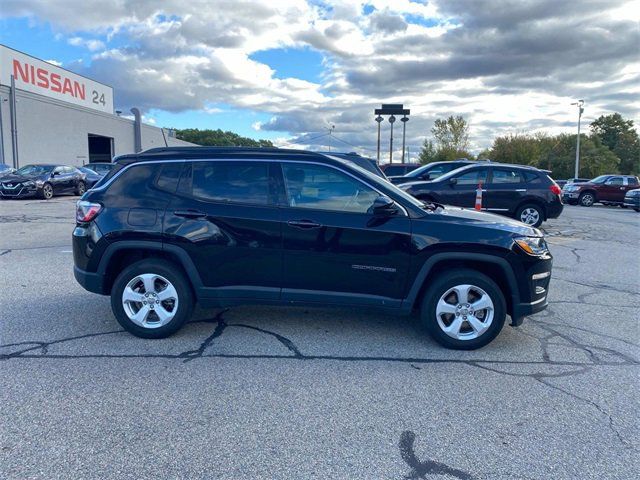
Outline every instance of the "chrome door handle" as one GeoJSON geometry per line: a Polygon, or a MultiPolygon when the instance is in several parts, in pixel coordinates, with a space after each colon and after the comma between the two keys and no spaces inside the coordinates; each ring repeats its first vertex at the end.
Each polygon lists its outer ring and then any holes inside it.
{"type": "Polygon", "coordinates": [[[174,211],[174,215],[181,217],[188,218],[196,219],[197,218],[202,218],[206,217],[207,214],[203,212],[195,210],[176,210],[178,211],[174,211]]]}
{"type": "Polygon", "coordinates": [[[311,229],[320,228],[322,225],[318,223],[308,220],[300,220],[298,221],[288,221],[287,224],[292,227],[296,228],[305,229],[311,229]]]}
{"type": "Polygon", "coordinates": [[[519,192],[525,192],[528,190],[526,189],[517,189],[514,191],[519,192]]]}

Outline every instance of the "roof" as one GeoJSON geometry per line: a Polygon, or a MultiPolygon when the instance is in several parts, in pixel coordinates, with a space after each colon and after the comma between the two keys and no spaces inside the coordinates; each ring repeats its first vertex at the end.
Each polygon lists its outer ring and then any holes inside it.
{"type": "Polygon", "coordinates": [[[116,157],[113,161],[122,164],[128,164],[143,161],[174,159],[186,159],[209,158],[231,157],[238,158],[246,157],[251,158],[266,158],[276,156],[279,158],[314,159],[322,158],[322,161],[327,162],[329,157],[320,153],[305,150],[287,149],[272,147],[226,147],[192,146],[177,146],[175,147],[162,147],[154,148],[135,154],[127,154],[116,157]]]}

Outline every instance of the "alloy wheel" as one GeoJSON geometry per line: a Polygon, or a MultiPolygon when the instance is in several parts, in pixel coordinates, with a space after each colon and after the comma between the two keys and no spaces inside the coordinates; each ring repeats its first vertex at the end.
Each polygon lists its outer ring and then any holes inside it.
{"type": "Polygon", "coordinates": [[[593,205],[594,201],[594,198],[592,194],[588,193],[582,196],[581,203],[584,206],[589,206],[593,205]]]}
{"type": "Polygon", "coordinates": [[[179,303],[176,289],[165,277],[151,273],[139,274],[127,283],[122,294],[122,305],[125,313],[130,320],[139,326],[150,329],[162,327],[171,321],[177,313],[179,303]]]}
{"type": "Polygon", "coordinates": [[[482,289],[474,285],[462,284],[448,289],[440,298],[436,306],[436,315],[438,324],[441,330],[449,336],[458,340],[473,340],[484,334],[492,324],[494,317],[494,304],[490,296],[482,289]]]}
{"type": "Polygon", "coordinates": [[[540,214],[538,210],[532,207],[528,207],[523,210],[520,215],[520,221],[528,225],[535,225],[539,222],[540,214]]]}
{"type": "Polygon", "coordinates": [[[47,184],[46,183],[43,187],[43,195],[45,199],[49,199],[53,197],[53,189],[51,185],[47,184]]]}

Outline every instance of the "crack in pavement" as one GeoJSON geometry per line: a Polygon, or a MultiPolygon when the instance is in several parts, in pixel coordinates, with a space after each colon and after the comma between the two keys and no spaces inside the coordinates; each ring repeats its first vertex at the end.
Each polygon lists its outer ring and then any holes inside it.
{"type": "MultiPolygon", "coordinates": [[[[12,352],[0,354],[0,360],[33,359],[124,359],[132,358],[169,359],[181,360],[185,363],[201,358],[306,360],[352,362],[384,362],[407,363],[412,369],[421,370],[417,365],[432,364],[460,364],[507,376],[530,378],[538,383],[591,406],[607,418],[609,429],[626,449],[630,445],[617,428],[611,413],[596,402],[551,383],[549,379],[577,376],[591,371],[594,366],[638,366],[640,362],[633,357],[612,348],[583,343],[558,329],[567,328],[637,347],[633,342],[584,328],[556,324],[535,319],[530,319],[532,325],[542,330],[544,335],[536,335],[521,328],[515,331],[539,341],[542,360],[516,360],[402,357],[384,356],[352,356],[305,354],[288,338],[276,332],[243,323],[227,323],[224,316],[228,309],[219,312],[213,317],[191,323],[211,323],[215,325],[212,333],[205,338],[197,348],[174,354],[165,353],[133,354],[52,354],[48,352],[51,346],[101,336],[125,332],[119,330],[86,334],[50,341],[27,341],[0,345],[0,348],[25,347],[12,352]],[[273,337],[288,350],[291,354],[242,354],[206,353],[207,349],[229,328],[242,328],[258,332],[273,337]],[[569,347],[584,352],[586,361],[554,360],[550,352],[551,347],[569,347]],[[505,371],[504,367],[527,366],[548,370],[529,373],[505,371]],[[558,367],[569,368],[564,371],[547,371],[558,367]],[[569,344],[553,342],[554,338],[563,340],[569,344]]],[[[424,478],[434,464],[417,461],[413,464],[420,475],[406,478],[424,478]]],[[[554,317],[555,313],[550,306],[541,316],[545,318],[554,317]]],[[[410,456],[412,442],[405,438],[406,454],[410,456]]]]}
{"type": "Polygon", "coordinates": [[[430,474],[439,475],[448,475],[463,480],[473,480],[474,478],[471,474],[462,470],[451,467],[443,463],[432,460],[426,460],[420,461],[415,454],[414,444],[416,436],[414,432],[408,430],[401,433],[399,444],[400,454],[405,463],[411,468],[411,472],[404,477],[406,480],[426,479],[426,475],[430,474]]]}

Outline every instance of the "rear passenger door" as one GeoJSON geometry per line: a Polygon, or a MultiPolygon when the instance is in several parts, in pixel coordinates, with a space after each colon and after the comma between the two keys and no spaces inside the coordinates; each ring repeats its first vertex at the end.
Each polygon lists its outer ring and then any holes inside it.
{"type": "Polygon", "coordinates": [[[598,190],[597,197],[598,201],[623,202],[625,193],[624,182],[624,178],[621,176],[613,176],[606,180],[603,186],[598,190]]]}
{"type": "Polygon", "coordinates": [[[508,213],[513,214],[520,203],[523,201],[527,194],[527,187],[522,173],[518,170],[509,168],[497,167],[493,167],[491,176],[488,180],[485,193],[483,191],[483,208],[498,213],[508,213]]]}
{"type": "Polygon", "coordinates": [[[176,194],[166,211],[164,226],[165,242],[179,247],[186,251],[197,270],[203,284],[200,296],[224,302],[249,298],[267,300],[279,299],[282,264],[280,211],[277,206],[277,191],[270,171],[278,167],[268,161],[246,160],[222,161],[213,160],[195,161],[185,163],[176,194]]]}

